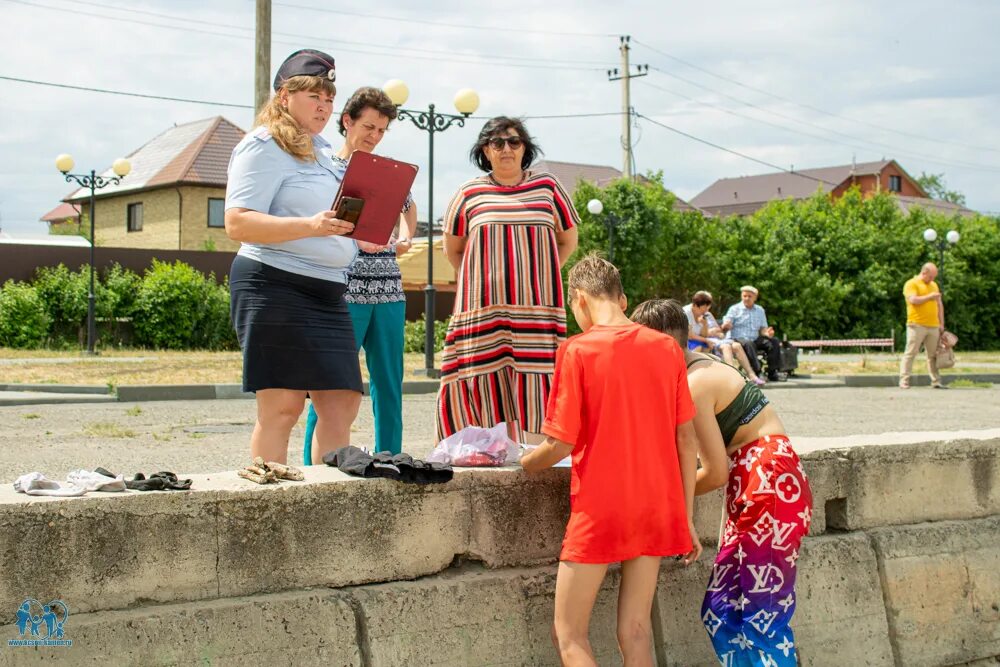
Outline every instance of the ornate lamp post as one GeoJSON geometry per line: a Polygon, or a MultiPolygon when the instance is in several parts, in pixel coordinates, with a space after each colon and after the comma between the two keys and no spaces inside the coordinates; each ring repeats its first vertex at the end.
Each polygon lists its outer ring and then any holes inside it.
{"type": "Polygon", "coordinates": [[[89,188],[90,248],[89,268],[90,272],[90,283],[88,299],[87,332],[87,354],[95,355],[96,330],[95,311],[95,247],[96,243],[95,234],[95,191],[113,184],[117,185],[131,171],[131,165],[129,161],[123,158],[115,160],[112,167],[115,176],[109,176],[97,175],[93,169],[89,174],[69,174],[74,166],[74,159],[69,154],[60,154],[55,161],[57,169],[64,175],[67,182],[75,182],[83,188],[89,188]]]}
{"type": "Polygon", "coordinates": [[[938,233],[934,228],[929,228],[923,231],[923,237],[925,241],[931,244],[938,252],[939,283],[942,290],[944,286],[944,256],[945,250],[957,244],[960,239],[960,233],[954,230],[949,231],[944,238],[938,238],[938,233]]]}
{"type": "MultiPolygon", "coordinates": [[[[614,214],[610,212],[603,216],[602,220],[608,229],[609,241],[609,261],[614,263],[614,252],[613,248],[614,234],[615,227],[620,224],[621,220],[614,214]]],[[[587,209],[593,216],[601,216],[604,210],[604,205],[600,200],[595,198],[588,201],[587,205],[587,209]]]]}
{"type": "Polygon", "coordinates": [[[426,215],[428,220],[428,280],[425,289],[425,373],[430,377],[439,377],[439,373],[434,367],[435,288],[433,270],[433,237],[434,221],[433,196],[434,174],[434,134],[444,131],[453,125],[463,127],[466,118],[476,111],[479,105],[479,97],[475,91],[468,88],[457,91],[453,103],[460,115],[448,114],[437,112],[434,104],[430,104],[427,111],[415,111],[398,108],[405,103],[409,95],[409,89],[403,81],[396,79],[384,83],[383,90],[397,107],[399,120],[410,120],[419,129],[429,133],[429,155],[428,206],[426,215]]]}

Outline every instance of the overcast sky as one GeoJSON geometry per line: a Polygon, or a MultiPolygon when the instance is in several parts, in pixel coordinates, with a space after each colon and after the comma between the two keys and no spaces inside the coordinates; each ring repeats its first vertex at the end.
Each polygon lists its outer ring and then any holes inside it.
{"type": "MultiPolygon", "coordinates": [[[[923,172],[944,173],[949,187],[964,192],[972,209],[1000,212],[999,43],[1000,3],[986,0],[803,3],[791,0],[691,2],[562,0],[505,5],[454,1],[353,3],[292,0],[273,3],[272,71],[295,48],[314,47],[334,55],[337,64],[338,108],[355,88],[400,77],[411,89],[407,108],[451,110],[455,91],[472,86],[482,97],[477,116],[522,115],[549,159],[622,167],[621,116],[543,119],[530,116],[621,112],[621,82],[610,83],[605,69],[619,65],[618,35],[632,35],[632,63],[650,65],[650,75],[633,80],[632,103],[638,113],[703,140],[782,167],[808,168],[895,157],[913,177],[923,172]]],[[[116,2],[112,0],[0,0],[0,76],[238,105],[253,104],[254,0],[116,2]]],[[[105,168],[174,124],[221,115],[247,130],[253,121],[250,109],[144,99],[0,80],[0,224],[6,233],[45,233],[38,219],[71,190],[52,164],[59,152],[72,153],[79,171],[105,168]]],[[[667,186],[687,200],[719,178],[766,172],[773,169],[674,133],[640,117],[633,132],[637,170],[663,170],[667,186]]],[[[435,215],[462,181],[476,174],[466,156],[483,120],[470,120],[465,128],[453,127],[436,138],[435,215]]],[[[402,121],[391,128],[379,151],[422,166],[414,193],[424,218],[427,205],[427,134],[402,121]]],[[[336,146],[339,139],[332,122],[325,135],[336,146]]]]}

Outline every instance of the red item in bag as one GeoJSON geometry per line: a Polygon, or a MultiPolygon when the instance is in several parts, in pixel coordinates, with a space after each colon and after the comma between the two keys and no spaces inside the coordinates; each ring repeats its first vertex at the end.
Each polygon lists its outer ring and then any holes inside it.
{"type": "Polygon", "coordinates": [[[503,458],[496,458],[485,452],[477,451],[467,453],[463,453],[453,459],[452,465],[463,467],[482,467],[501,466],[505,464],[503,458]]]}

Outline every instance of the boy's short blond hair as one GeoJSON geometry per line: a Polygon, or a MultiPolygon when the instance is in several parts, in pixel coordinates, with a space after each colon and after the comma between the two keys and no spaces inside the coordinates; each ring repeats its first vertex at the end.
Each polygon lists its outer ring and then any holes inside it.
{"type": "Polygon", "coordinates": [[[595,253],[590,253],[573,266],[570,270],[568,276],[568,286],[570,291],[580,290],[590,295],[610,299],[618,299],[624,295],[619,269],[595,253]]]}

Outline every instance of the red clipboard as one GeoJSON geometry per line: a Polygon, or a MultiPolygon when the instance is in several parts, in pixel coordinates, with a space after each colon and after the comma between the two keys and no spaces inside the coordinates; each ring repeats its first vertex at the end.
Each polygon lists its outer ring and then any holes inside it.
{"type": "Polygon", "coordinates": [[[332,207],[336,211],[341,197],[354,197],[364,200],[364,205],[354,229],[347,237],[380,245],[387,244],[397,223],[404,204],[418,172],[418,166],[362,151],[354,151],[349,158],[348,165],[332,207]]]}

